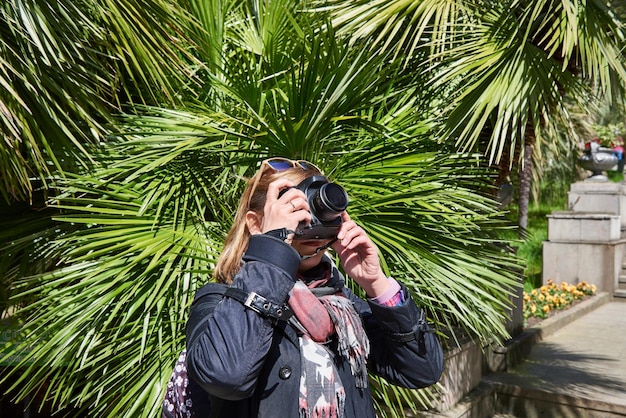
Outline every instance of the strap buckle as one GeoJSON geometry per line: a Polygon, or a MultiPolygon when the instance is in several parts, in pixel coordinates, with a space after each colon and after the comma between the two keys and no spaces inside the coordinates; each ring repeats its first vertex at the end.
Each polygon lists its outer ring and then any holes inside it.
{"type": "Polygon", "coordinates": [[[258,313],[263,316],[269,317],[276,320],[283,321],[288,321],[291,316],[293,316],[293,311],[286,304],[278,305],[267,300],[267,299],[255,292],[249,292],[246,296],[245,291],[240,289],[228,288],[225,293],[225,295],[239,301],[241,303],[246,307],[258,313]]]}
{"type": "Polygon", "coordinates": [[[259,311],[259,308],[264,311],[268,310],[270,305],[266,298],[263,297],[255,292],[251,291],[248,295],[247,298],[243,304],[247,307],[254,310],[259,311]]]}

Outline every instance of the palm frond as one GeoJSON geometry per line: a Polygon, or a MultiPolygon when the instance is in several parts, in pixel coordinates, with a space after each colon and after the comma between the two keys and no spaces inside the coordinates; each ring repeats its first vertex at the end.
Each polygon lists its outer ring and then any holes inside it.
{"type": "Polygon", "coordinates": [[[392,2],[380,1],[365,1],[359,2],[339,0],[328,2],[320,2],[320,9],[330,9],[333,26],[337,27],[340,33],[349,37],[355,42],[371,42],[374,48],[392,52],[396,56],[414,56],[419,49],[425,49],[431,53],[439,53],[449,48],[451,39],[455,39],[458,32],[457,25],[464,21],[467,13],[467,6],[462,2],[450,0],[442,1],[431,0],[417,1],[405,0],[392,2]]]}
{"type": "Polygon", "coordinates": [[[514,150],[517,141],[523,143],[528,124],[538,133],[546,123],[559,124],[565,117],[562,106],[564,94],[569,93],[571,97],[586,97],[584,81],[598,87],[598,94],[619,97],[623,88],[624,63],[619,48],[623,34],[614,17],[604,6],[591,2],[584,8],[573,2],[547,2],[517,2],[489,8],[490,12],[474,18],[474,23],[462,32],[463,43],[447,51],[439,74],[438,83],[443,88],[448,84],[463,80],[459,95],[450,102],[450,112],[446,125],[462,149],[474,149],[480,135],[486,128],[490,128],[490,138],[487,148],[491,161],[499,161],[505,149],[504,144],[510,142],[509,150],[514,150]]]}
{"type": "MultiPolygon", "coordinates": [[[[99,47],[118,58],[113,73],[132,77],[119,84],[129,89],[114,99],[132,104],[124,116],[112,120],[111,133],[91,155],[97,164],[77,166],[73,173],[55,179],[51,207],[56,211],[52,223],[60,232],[41,247],[55,256],[53,270],[32,272],[13,281],[12,301],[18,308],[13,315],[29,338],[6,349],[4,359],[32,350],[3,380],[15,382],[12,389],[22,399],[45,386],[54,407],[76,406],[95,416],[154,416],[158,410],[166,381],[183,342],[185,315],[195,289],[208,280],[246,178],[254,172],[260,159],[273,155],[312,160],[349,191],[351,216],[365,227],[380,248],[388,272],[406,283],[440,328],[459,327],[477,339],[503,339],[510,290],[515,282],[517,262],[496,236],[502,227],[495,203],[483,194],[490,174],[478,158],[448,152],[445,138],[436,138],[435,103],[446,102],[434,88],[424,88],[427,72],[410,70],[406,60],[394,58],[398,51],[380,44],[375,48],[333,31],[325,12],[318,16],[295,1],[257,2],[184,2],[193,20],[175,10],[171,23],[163,12],[173,4],[152,1],[146,15],[132,0],[106,1],[112,11],[98,15],[113,31],[99,47]],[[136,101],[168,100],[167,92],[179,83],[159,66],[158,43],[167,44],[162,58],[184,66],[175,70],[179,78],[188,68],[182,64],[199,60],[195,68],[204,79],[198,95],[181,85],[182,103],[174,110],[164,105],[138,106],[136,101]],[[197,36],[197,43],[176,42],[177,28],[197,36]],[[157,18],[170,23],[151,37],[150,25],[157,18]],[[157,80],[163,81],[152,92],[142,90],[157,80]],[[146,61],[144,72],[134,67],[146,61]],[[139,28],[127,32],[131,22],[139,28]]],[[[378,382],[378,400],[391,399],[387,416],[403,416],[404,401],[428,402],[431,392],[410,393],[378,382]]],[[[452,19],[458,9],[451,2],[437,10],[433,3],[423,4],[424,21],[452,19]]]]}
{"type": "Polygon", "coordinates": [[[164,1],[143,2],[140,9],[134,1],[77,2],[64,0],[56,2],[39,2],[8,0],[0,8],[0,128],[6,143],[0,149],[0,163],[3,169],[0,179],[0,192],[6,201],[29,200],[32,190],[31,181],[33,177],[48,187],[51,176],[94,165],[93,147],[98,146],[108,132],[111,112],[119,111],[122,105],[138,102],[159,103],[176,103],[175,93],[193,80],[189,64],[197,62],[189,52],[191,41],[181,36],[193,23],[176,3],[164,1]],[[163,26],[160,21],[165,17],[170,26],[163,26]]]}

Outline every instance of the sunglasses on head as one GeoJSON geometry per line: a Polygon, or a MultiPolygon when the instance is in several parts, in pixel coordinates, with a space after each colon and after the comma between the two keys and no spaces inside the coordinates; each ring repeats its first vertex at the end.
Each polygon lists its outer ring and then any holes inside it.
{"type": "Polygon", "coordinates": [[[305,170],[316,170],[321,173],[321,169],[309,162],[304,160],[292,160],[284,158],[271,158],[263,161],[261,165],[261,169],[263,169],[263,166],[268,166],[276,172],[280,172],[299,167],[305,170]]]}
{"type": "Polygon", "coordinates": [[[294,160],[278,157],[267,159],[262,161],[259,171],[256,177],[254,185],[252,187],[248,200],[247,206],[249,209],[252,198],[260,180],[264,173],[267,167],[276,172],[282,172],[294,168],[300,168],[304,170],[315,170],[320,173],[322,173],[321,169],[308,161],[302,160],[294,160]]]}

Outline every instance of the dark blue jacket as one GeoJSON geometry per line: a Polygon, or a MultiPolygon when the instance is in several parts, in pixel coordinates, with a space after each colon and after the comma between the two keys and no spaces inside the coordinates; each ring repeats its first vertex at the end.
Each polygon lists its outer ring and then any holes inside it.
{"type": "MultiPolygon", "coordinates": [[[[192,305],[187,326],[187,371],[194,385],[198,385],[208,393],[212,401],[213,416],[225,417],[298,418],[299,383],[301,374],[298,338],[295,330],[289,323],[261,315],[236,300],[205,289],[192,305]]],[[[429,329],[422,312],[412,300],[406,287],[401,285],[406,300],[401,306],[387,307],[358,298],[345,286],[342,291],[352,302],[362,318],[371,346],[368,362],[369,371],[385,378],[390,383],[409,388],[425,387],[439,381],[443,367],[443,354],[438,339],[429,329]]],[[[293,248],[276,238],[264,235],[253,235],[244,258],[245,262],[231,285],[246,292],[255,292],[276,305],[285,305],[296,278],[300,257],[293,248]]],[[[346,417],[353,418],[375,417],[370,390],[356,388],[349,364],[339,364],[338,368],[346,393],[346,417]]],[[[338,271],[334,269],[330,285],[336,284],[343,279],[338,271]]]]}

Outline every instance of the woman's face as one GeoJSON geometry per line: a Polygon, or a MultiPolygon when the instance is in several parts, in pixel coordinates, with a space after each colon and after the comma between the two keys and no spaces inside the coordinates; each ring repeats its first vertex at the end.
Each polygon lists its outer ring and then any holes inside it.
{"type": "MultiPolygon", "coordinates": [[[[312,256],[301,261],[299,271],[302,272],[314,267],[319,264],[325,252],[324,250],[320,250],[318,254],[315,254],[318,248],[326,246],[331,240],[329,239],[309,239],[305,240],[293,240],[291,243],[292,247],[302,256],[312,256]]],[[[270,185],[280,179],[286,178],[294,184],[298,184],[303,180],[309,176],[319,174],[314,172],[306,172],[302,170],[291,170],[278,173],[272,173],[271,177],[265,181],[270,181],[270,185]]],[[[265,215],[261,212],[251,212],[256,220],[254,222],[250,222],[248,226],[250,233],[262,233],[263,227],[263,217],[265,215]]]]}
{"type": "MultiPolygon", "coordinates": [[[[315,253],[318,248],[326,246],[332,240],[326,239],[322,240],[294,240],[291,244],[294,249],[302,256],[309,256],[315,253]]],[[[325,249],[314,256],[309,258],[303,259],[300,264],[299,272],[303,272],[318,265],[323,257],[325,249]]]]}

